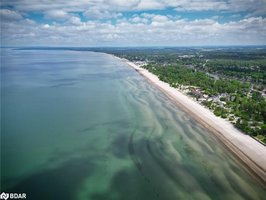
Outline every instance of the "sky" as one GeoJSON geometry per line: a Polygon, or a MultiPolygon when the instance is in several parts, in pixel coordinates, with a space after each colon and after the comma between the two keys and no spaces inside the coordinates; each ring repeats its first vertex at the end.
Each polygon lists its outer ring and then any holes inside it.
{"type": "Polygon", "coordinates": [[[204,46],[227,45],[266,45],[266,0],[152,0],[1,0],[1,6],[0,12],[1,18],[1,46],[71,46],[82,47],[115,46],[204,46]]]}

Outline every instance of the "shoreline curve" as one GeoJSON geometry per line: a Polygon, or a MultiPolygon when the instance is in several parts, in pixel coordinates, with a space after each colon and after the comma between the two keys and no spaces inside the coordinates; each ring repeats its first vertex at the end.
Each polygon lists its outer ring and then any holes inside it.
{"type": "Polygon", "coordinates": [[[257,178],[262,184],[266,189],[266,147],[262,144],[237,129],[229,122],[223,119],[216,116],[208,109],[193,100],[168,84],[158,79],[158,77],[147,70],[138,66],[132,62],[128,61],[127,59],[123,59],[113,55],[114,57],[119,59],[134,69],[151,83],[159,89],[177,106],[182,110],[189,114],[189,115],[217,137],[222,144],[233,153],[238,160],[241,161],[248,170],[247,171],[257,178]]]}

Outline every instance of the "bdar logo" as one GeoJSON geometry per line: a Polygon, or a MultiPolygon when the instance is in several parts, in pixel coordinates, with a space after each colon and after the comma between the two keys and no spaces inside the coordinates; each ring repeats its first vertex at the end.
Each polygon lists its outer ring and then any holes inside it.
{"type": "Polygon", "coordinates": [[[4,192],[0,195],[0,199],[4,199],[7,200],[9,198],[9,194],[8,193],[4,193],[4,192]]]}
{"type": "Polygon", "coordinates": [[[0,198],[1,199],[7,200],[8,199],[26,199],[26,193],[3,193],[5,192],[1,193],[0,198]]]}

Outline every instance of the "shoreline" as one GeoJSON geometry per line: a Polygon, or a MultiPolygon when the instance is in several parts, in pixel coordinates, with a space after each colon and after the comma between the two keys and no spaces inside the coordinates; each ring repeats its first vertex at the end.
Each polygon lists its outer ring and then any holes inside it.
{"type": "Polygon", "coordinates": [[[216,116],[208,109],[193,100],[168,84],[158,79],[158,77],[147,70],[138,66],[131,61],[114,56],[124,62],[135,70],[144,77],[155,86],[159,89],[170,99],[182,110],[189,114],[189,115],[217,137],[222,144],[228,149],[245,165],[249,172],[261,181],[265,188],[266,182],[266,150],[265,146],[237,129],[229,122],[224,119],[220,118],[216,116]]]}

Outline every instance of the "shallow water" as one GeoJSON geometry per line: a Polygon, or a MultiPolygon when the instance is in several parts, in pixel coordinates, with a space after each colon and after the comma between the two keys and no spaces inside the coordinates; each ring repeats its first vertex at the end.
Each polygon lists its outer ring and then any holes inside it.
{"type": "Polygon", "coordinates": [[[186,114],[173,105],[165,95],[151,85],[135,71],[119,60],[109,55],[98,53],[90,52],[55,50],[22,50],[2,49],[2,56],[1,77],[2,81],[1,88],[2,119],[1,134],[1,191],[10,192],[22,192],[27,193],[27,199],[92,199],[139,200],[160,199],[164,200],[173,199],[213,199],[217,200],[231,199],[235,200],[248,199],[265,199],[266,191],[219,142],[215,137],[186,114]]]}

